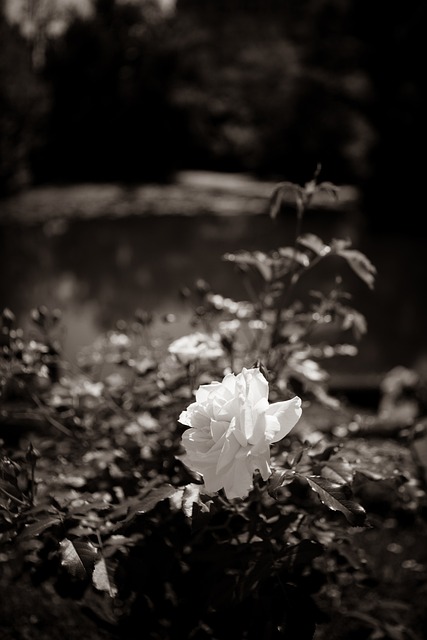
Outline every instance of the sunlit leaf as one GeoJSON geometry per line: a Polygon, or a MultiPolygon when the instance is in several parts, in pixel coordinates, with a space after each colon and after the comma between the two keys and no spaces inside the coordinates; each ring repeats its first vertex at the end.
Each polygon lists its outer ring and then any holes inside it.
{"type": "Polygon", "coordinates": [[[270,218],[275,219],[279,213],[285,200],[285,196],[286,192],[292,192],[296,194],[301,190],[299,186],[291,182],[281,182],[275,187],[270,198],[269,209],[270,218]]]}
{"type": "Polygon", "coordinates": [[[134,546],[137,539],[138,539],[138,535],[128,537],[120,534],[118,535],[112,535],[108,537],[104,543],[103,550],[103,557],[106,559],[114,555],[118,551],[122,552],[128,548],[134,546]]]}
{"type": "Polygon", "coordinates": [[[68,535],[79,537],[79,538],[86,537],[93,535],[95,530],[98,528],[95,524],[92,526],[86,526],[78,525],[67,530],[68,535]]]}
{"type": "Polygon", "coordinates": [[[287,466],[291,469],[298,465],[301,461],[304,455],[307,451],[307,447],[306,446],[298,448],[296,451],[289,452],[286,456],[286,462],[287,466]]]}
{"type": "Polygon", "coordinates": [[[310,391],[321,404],[332,409],[339,409],[341,405],[341,401],[330,394],[323,386],[319,385],[314,385],[314,384],[309,387],[310,391]]]}
{"type": "Polygon", "coordinates": [[[321,473],[322,477],[326,478],[332,482],[339,484],[349,484],[352,482],[354,474],[354,468],[348,461],[342,458],[337,458],[328,461],[322,468],[321,473]]]}
{"type": "Polygon", "coordinates": [[[375,481],[389,479],[389,474],[385,474],[378,471],[361,466],[357,466],[356,473],[366,477],[367,478],[371,480],[377,480],[375,481]]]}
{"type": "Polygon", "coordinates": [[[148,357],[144,357],[144,358],[137,360],[132,361],[127,363],[139,374],[137,375],[143,376],[152,371],[157,367],[156,363],[153,359],[148,357]]]}
{"type": "Polygon", "coordinates": [[[50,515],[43,518],[36,522],[30,524],[25,527],[22,533],[22,536],[27,538],[37,536],[46,530],[56,525],[61,523],[61,519],[57,516],[50,516],[50,515]]]}
{"type": "Polygon", "coordinates": [[[330,182],[324,182],[320,183],[317,187],[318,191],[323,191],[327,193],[333,197],[333,198],[338,199],[338,196],[340,188],[336,185],[330,182]]]}
{"type": "Polygon", "coordinates": [[[343,319],[342,326],[343,330],[352,329],[355,336],[359,338],[367,332],[367,324],[365,316],[358,312],[353,309],[348,309],[345,314],[343,319]]]}
{"type": "Polygon", "coordinates": [[[92,577],[92,581],[96,589],[108,593],[110,597],[114,598],[118,592],[117,588],[112,579],[111,574],[111,569],[109,572],[109,567],[106,561],[102,556],[96,563],[93,572],[92,577]]]}
{"type": "Polygon", "coordinates": [[[352,526],[363,526],[366,519],[366,513],[362,506],[352,500],[352,493],[350,488],[346,485],[338,484],[320,476],[305,476],[297,474],[299,478],[305,480],[309,485],[318,495],[323,504],[332,510],[341,512],[352,526]]]}
{"type": "Polygon", "coordinates": [[[91,573],[98,553],[96,548],[91,543],[78,540],[72,541],[66,538],[60,542],[60,547],[61,565],[68,570],[72,576],[83,580],[87,575],[91,573]]]}
{"type": "Polygon", "coordinates": [[[223,256],[224,260],[234,263],[241,267],[253,267],[257,269],[265,281],[270,281],[272,278],[272,270],[270,258],[263,252],[259,251],[250,252],[246,251],[241,251],[234,253],[228,253],[223,256]]]}
{"type": "Polygon", "coordinates": [[[297,251],[291,247],[282,247],[277,250],[282,258],[286,258],[293,262],[297,262],[299,264],[304,267],[308,267],[310,263],[308,256],[304,253],[300,251],[297,251]]]}
{"type": "Polygon", "coordinates": [[[189,519],[193,514],[194,505],[198,505],[201,512],[209,512],[209,503],[204,502],[200,497],[200,493],[203,488],[203,486],[194,483],[190,483],[176,492],[175,494],[170,497],[171,502],[177,509],[181,509],[189,519]]]}
{"type": "Polygon", "coordinates": [[[291,470],[273,469],[272,473],[268,480],[268,492],[273,498],[277,498],[277,493],[279,489],[294,481],[295,477],[295,472],[291,470]]]}
{"type": "Polygon", "coordinates": [[[92,511],[97,511],[95,512],[104,511],[110,509],[111,505],[107,502],[103,500],[98,499],[94,499],[89,493],[83,493],[80,498],[74,500],[70,503],[67,506],[69,513],[73,515],[73,516],[84,515],[92,511]]]}
{"type": "Polygon", "coordinates": [[[346,241],[334,240],[331,247],[334,253],[345,259],[353,271],[372,289],[374,287],[376,272],[377,274],[376,268],[367,257],[361,252],[357,250],[348,248],[350,244],[346,241]]]}
{"type": "Polygon", "coordinates": [[[137,513],[145,513],[149,511],[155,507],[159,502],[168,498],[174,494],[177,491],[176,487],[168,484],[163,485],[163,486],[152,489],[141,501],[138,506],[137,513]]]}
{"type": "Polygon", "coordinates": [[[308,233],[302,235],[298,237],[298,244],[299,244],[311,250],[317,255],[325,255],[330,252],[330,247],[323,242],[319,237],[312,233],[308,233]]]}
{"type": "Polygon", "coordinates": [[[127,523],[136,516],[146,513],[153,509],[158,503],[174,495],[177,492],[181,490],[169,484],[166,484],[160,487],[151,488],[143,497],[132,497],[122,503],[110,513],[110,517],[113,521],[122,520],[127,523]]]}

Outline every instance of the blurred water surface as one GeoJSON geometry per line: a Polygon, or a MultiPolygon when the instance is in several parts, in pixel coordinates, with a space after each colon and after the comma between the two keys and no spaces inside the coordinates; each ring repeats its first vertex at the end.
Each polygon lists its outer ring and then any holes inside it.
{"type": "MultiPolygon", "coordinates": [[[[59,308],[64,316],[62,340],[66,357],[73,360],[80,349],[91,342],[102,332],[113,328],[119,320],[131,320],[137,308],[152,311],[158,320],[157,330],[172,337],[188,330],[188,309],[178,294],[181,287],[192,286],[197,278],[205,278],[216,292],[238,299],[247,298],[238,274],[222,258],[224,253],[247,249],[268,250],[293,243],[295,215],[291,210],[273,222],[267,214],[201,215],[128,215],[65,219],[61,215],[59,200],[55,217],[48,221],[35,221],[30,224],[8,220],[0,221],[0,306],[11,308],[22,327],[29,327],[28,314],[33,307],[43,304],[50,308],[59,308]],[[165,324],[159,319],[166,313],[176,313],[177,323],[165,324]]],[[[324,209],[310,212],[305,219],[303,231],[318,234],[325,241],[340,237],[350,238],[354,247],[366,253],[378,270],[375,291],[369,290],[342,261],[325,260],[322,268],[306,275],[300,282],[300,293],[319,288],[326,292],[332,286],[337,273],[341,273],[345,286],[353,296],[352,304],[367,317],[368,333],[358,344],[359,355],[328,363],[333,373],[366,375],[381,373],[398,364],[412,366],[427,356],[427,345],[424,334],[427,316],[424,294],[427,284],[427,267],[422,257],[424,249],[422,239],[395,236],[369,237],[356,210],[349,208],[337,211],[324,209]]]]}

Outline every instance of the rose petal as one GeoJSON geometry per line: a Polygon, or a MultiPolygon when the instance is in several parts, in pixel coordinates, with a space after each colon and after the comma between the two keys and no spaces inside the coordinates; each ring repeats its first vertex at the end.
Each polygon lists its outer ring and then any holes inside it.
{"type": "Polygon", "coordinates": [[[223,446],[221,452],[219,456],[218,461],[216,468],[217,473],[224,471],[234,460],[238,452],[241,447],[235,437],[231,436],[225,438],[223,446]]]}
{"type": "Polygon", "coordinates": [[[200,385],[195,394],[196,402],[201,403],[205,402],[209,397],[212,391],[216,391],[220,386],[221,388],[221,383],[217,381],[213,381],[212,383],[204,385],[200,385]]]}
{"type": "Polygon", "coordinates": [[[224,487],[225,495],[230,499],[246,497],[252,487],[252,474],[248,468],[246,458],[245,456],[237,456],[234,465],[227,475],[224,487]]]}
{"type": "Polygon", "coordinates": [[[191,426],[191,422],[189,416],[188,410],[185,410],[181,412],[179,417],[178,420],[180,423],[186,426],[191,426]]]}
{"type": "Polygon", "coordinates": [[[268,382],[262,373],[257,369],[248,369],[250,370],[243,369],[242,373],[246,372],[246,374],[248,377],[248,391],[247,398],[251,405],[255,406],[259,400],[264,399],[262,398],[268,399],[268,382]]]}
{"type": "Polygon", "coordinates": [[[269,447],[267,450],[263,452],[263,455],[255,456],[257,455],[251,455],[251,464],[253,473],[257,469],[259,470],[264,481],[265,481],[271,476],[270,458],[269,447]]]}
{"type": "Polygon", "coordinates": [[[212,419],[210,422],[210,430],[212,437],[215,442],[217,442],[222,435],[226,432],[229,426],[229,423],[225,421],[219,421],[212,419]]]}
{"type": "Polygon", "coordinates": [[[274,443],[280,440],[287,435],[296,424],[301,416],[302,412],[301,405],[301,399],[297,396],[289,400],[271,404],[265,412],[266,417],[272,417],[276,418],[279,424],[279,428],[277,429],[274,421],[267,421],[267,429],[270,442],[274,443]]]}

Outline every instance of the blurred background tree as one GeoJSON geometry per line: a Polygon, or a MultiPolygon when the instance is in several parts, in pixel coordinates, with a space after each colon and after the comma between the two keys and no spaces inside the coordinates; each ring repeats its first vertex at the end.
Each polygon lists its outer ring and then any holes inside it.
{"type": "Polygon", "coordinates": [[[346,0],[70,0],[4,0],[1,21],[0,95],[3,105],[0,123],[1,164],[0,177],[2,192],[27,183],[165,180],[179,169],[201,169],[252,173],[256,177],[305,181],[318,162],[323,164],[325,176],[333,182],[354,184],[366,197],[366,213],[372,228],[397,225],[390,206],[417,222],[416,208],[422,195],[424,118],[422,53],[426,5],[420,0],[409,0],[395,8],[383,0],[375,3],[346,0]]]}
{"type": "Polygon", "coordinates": [[[0,195],[27,186],[33,181],[33,156],[45,143],[44,131],[50,108],[49,86],[45,82],[42,76],[34,71],[31,59],[31,53],[27,42],[17,28],[6,21],[3,11],[0,11],[0,178],[0,195]]]}

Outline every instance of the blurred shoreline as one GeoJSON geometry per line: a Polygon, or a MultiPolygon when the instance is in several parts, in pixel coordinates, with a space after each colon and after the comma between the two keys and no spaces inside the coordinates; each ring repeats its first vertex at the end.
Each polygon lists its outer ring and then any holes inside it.
{"type": "MultiPolygon", "coordinates": [[[[46,222],[56,219],[85,219],[107,217],[174,215],[194,216],[203,214],[223,216],[261,215],[268,213],[268,202],[277,182],[258,180],[246,174],[232,174],[202,171],[178,172],[170,182],[128,185],[119,183],[83,183],[64,185],[50,185],[33,187],[0,200],[0,223],[18,222],[24,224],[33,224],[46,222]]],[[[349,185],[342,185],[339,190],[338,198],[334,201],[329,194],[319,193],[313,198],[312,209],[323,209],[336,212],[357,208],[359,199],[358,189],[349,185]]],[[[295,203],[290,193],[285,206],[292,207],[295,203]]]]}

